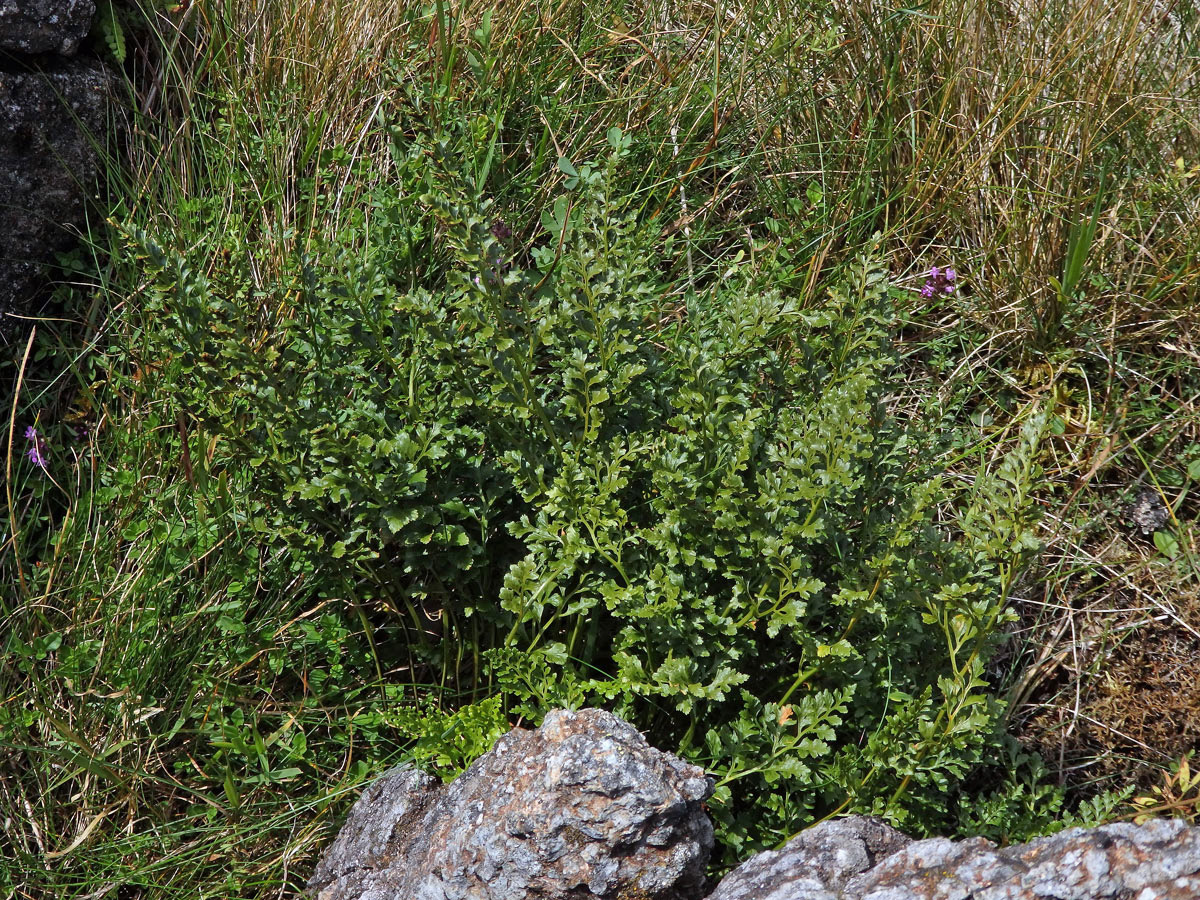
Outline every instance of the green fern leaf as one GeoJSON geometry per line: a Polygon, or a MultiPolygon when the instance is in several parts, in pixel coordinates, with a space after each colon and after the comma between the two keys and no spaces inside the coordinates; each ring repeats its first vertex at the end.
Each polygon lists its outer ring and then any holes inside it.
{"type": "Polygon", "coordinates": [[[126,47],[124,31],[118,12],[113,2],[109,1],[99,4],[99,11],[98,21],[106,44],[115,61],[119,64],[123,64],[126,58],[126,47]]]}

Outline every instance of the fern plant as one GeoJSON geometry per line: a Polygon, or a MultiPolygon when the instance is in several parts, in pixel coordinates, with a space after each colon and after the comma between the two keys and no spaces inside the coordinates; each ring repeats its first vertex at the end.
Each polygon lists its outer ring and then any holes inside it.
{"type": "Polygon", "coordinates": [[[934,527],[934,506],[947,498],[931,463],[929,435],[889,418],[884,399],[893,362],[885,275],[878,259],[860,259],[816,309],[734,278],[668,313],[663,298],[672,292],[651,269],[656,242],[608,193],[625,147],[613,134],[611,157],[600,167],[559,164],[575,188],[543,217],[546,243],[533,253],[539,273],[496,272],[504,252],[489,229],[489,207],[444,186],[425,200],[439,210],[461,270],[443,350],[457,361],[458,388],[520,495],[521,514],[507,526],[526,554],[508,569],[498,599],[508,652],[493,674],[526,716],[564,702],[605,703],[718,776],[714,808],[730,851],[773,843],[799,825],[838,811],[872,812],[917,829],[937,826],[965,773],[995,749],[997,704],[988,695],[983,666],[1006,617],[1007,592],[1032,546],[1029,497],[1045,417],[1033,416],[1020,444],[994,474],[983,473],[956,541],[934,527]]]}
{"type": "Polygon", "coordinates": [[[983,473],[954,533],[936,524],[935,509],[950,499],[936,469],[931,429],[889,416],[886,395],[895,360],[886,273],[876,256],[852,261],[818,305],[738,274],[702,289],[679,291],[656,263],[674,252],[612,192],[631,140],[613,128],[608,157],[588,166],[560,160],[565,191],[546,208],[538,241],[514,248],[497,208],[462,170],[470,134],[421,135],[396,129],[396,185],[378,198],[371,234],[353,230],[296,263],[289,282],[275,286],[263,308],[285,309],[265,326],[241,313],[249,272],[205,274],[149,234],[129,232],[134,255],[155,274],[147,308],[175,324],[152,334],[149,354],[198,425],[255,470],[256,524],[264,541],[297,556],[338,595],[381,612],[369,624],[379,641],[473,707],[394,720],[428,758],[457,770],[488,742],[469,728],[494,733],[500,714],[536,720],[553,706],[603,704],[714,774],[719,786],[712,805],[729,862],[837,811],[875,812],[918,832],[950,822],[963,775],[1000,745],[983,667],[1005,615],[1008,592],[1031,543],[1029,497],[1044,419],[1033,416],[1018,448],[993,474],[983,473]],[[423,269],[414,261],[433,256],[446,264],[423,269]]]}
{"type": "Polygon", "coordinates": [[[92,29],[93,40],[102,46],[118,66],[125,65],[128,52],[128,39],[136,32],[144,31],[151,27],[155,17],[161,13],[177,11],[186,7],[171,0],[95,0],[96,11],[92,29]]]}
{"type": "Polygon", "coordinates": [[[100,36],[112,57],[119,65],[125,63],[126,55],[125,26],[122,21],[127,15],[125,8],[113,0],[100,0],[96,8],[96,17],[94,26],[99,32],[100,36]]]}

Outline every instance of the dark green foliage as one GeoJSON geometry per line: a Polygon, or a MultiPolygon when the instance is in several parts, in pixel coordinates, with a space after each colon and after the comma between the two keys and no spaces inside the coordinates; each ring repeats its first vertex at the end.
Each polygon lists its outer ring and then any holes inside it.
{"type": "Polygon", "coordinates": [[[982,472],[955,541],[935,525],[935,506],[948,498],[932,468],[928,432],[887,415],[884,391],[893,362],[885,273],[872,258],[854,262],[816,308],[731,270],[710,289],[679,291],[660,275],[673,253],[609,196],[631,141],[613,128],[608,158],[595,166],[558,161],[568,189],[542,214],[543,234],[534,247],[512,248],[502,216],[458,169],[470,137],[396,135],[397,185],[376,197],[376,222],[295,260],[287,280],[248,298],[253,252],[205,276],[159,239],[130,230],[130,246],[155,277],[146,308],[173,324],[147,333],[149,359],[162,359],[160,388],[253,472],[254,523],[266,543],[287,548],[331,595],[395,612],[376,621],[382,636],[400,628],[418,669],[462,697],[488,697],[445,720],[435,711],[390,718],[425,757],[457,772],[499,734],[501,705],[533,720],[555,705],[605,704],[716,775],[714,806],[730,860],[834,811],[870,811],[919,830],[945,825],[958,783],[993,742],[995,711],[982,672],[1017,566],[1031,546],[1025,522],[1041,418],[994,478],[982,472]],[[422,278],[422,254],[449,259],[442,276],[422,278]],[[425,635],[431,618],[440,642],[425,635]]]}

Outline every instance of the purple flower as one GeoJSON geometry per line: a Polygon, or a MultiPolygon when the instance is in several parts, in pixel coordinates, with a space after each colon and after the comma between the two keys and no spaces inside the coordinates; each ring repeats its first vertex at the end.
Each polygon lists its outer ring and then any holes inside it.
{"type": "Polygon", "coordinates": [[[954,292],[956,286],[957,272],[952,268],[941,269],[935,266],[931,270],[920,292],[921,296],[928,299],[939,293],[950,294],[954,292]]]}
{"type": "Polygon", "coordinates": [[[47,460],[46,456],[47,448],[46,441],[38,433],[36,428],[31,425],[26,428],[25,433],[25,437],[32,442],[32,446],[27,450],[26,455],[35,465],[44,470],[47,468],[47,460]]]}
{"type": "Polygon", "coordinates": [[[490,268],[488,279],[489,283],[497,284],[509,267],[510,262],[505,255],[505,245],[512,236],[512,229],[502,220],[498,219],[490,228],[490,233],[497,243],[491,247],[488,261],[490,268]]]}

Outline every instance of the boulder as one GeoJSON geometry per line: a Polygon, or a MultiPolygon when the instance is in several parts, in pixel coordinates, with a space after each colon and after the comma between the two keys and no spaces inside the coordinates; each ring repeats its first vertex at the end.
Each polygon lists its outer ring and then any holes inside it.
{"type": "Polygon", "coordinates": [[[708,900],[839,900],[843,888],[852,878],[872,869],[880,860],[911,844],[912,840],[877,818],[858,816],[821,823],[802,832],[780,850],[759,853],[727,875],[708,900]]]}
{"type": "Polygon", "coordinates": [[[83,225],[86,200],[94,192],[99,166],[94,144],[106,135],[111,76],[99,60],[60,61],[42,70],[0,70],[0,337],[13,332],[15,323],[8,315],[29,312],[33,303],[46,292],[45,264],[52,261],[55,253],[73,247],[77,241],[68,228],[83,225]]]}
{"type": "Polygon", "coordinates": [[[0,53],[31,55],[35,54],[52,53],[68,56],[73,55],[89,32],[95,12],[95,0],[0,0],[0,53]]]}
{"type": "Polygon", "coordinates": [[[703,895],[704,870],[713,841],[712,827],[702,807],[713,786],[702,770],[650,747],[635,729],[609,712],[594,710],[551,712],[537,731],[514,730],[446,787],[409,768],[392,769],[366,790],[352,810],[344,827],[321,861],[307,887],[320,900],[568,900],[689,900],[703,895]]]}
{"type": "MultiPolygon", "coordinates": [[[[702,805],[713,786],[701,770],[650,747],[635,729],[607,712],[552,712],[537,731],[514,730],[449,786],[407,767],[391,770],[365,790],[308,885],[319,900],[538,900],[698,900],[706,896],[703,872],[714,837],[702,805]]],[[[854,816],[810,827],[778,850],[759,853],[726,876],[706,900],[1191,900],[1200,897],[1200,830],[1175,819],[1070,830],[1003,849],[986,840],[911,839],[876,817],[854,816]]]]}
{"type": "Polygon", "coordinates": [[[780,850],[757,855],[729,874],[707,900],[997,900],[1194,900],[1200,896],[1200,830],[1177,820],[1154,820],[1144,825],[1114,824],[1091,829],[1071,829],[1024,844],[1001,848],[981,838],[953,841],[942,838],[913,841],[875,818],[853,817],[820,824],[802,833],[780,850]]]}

